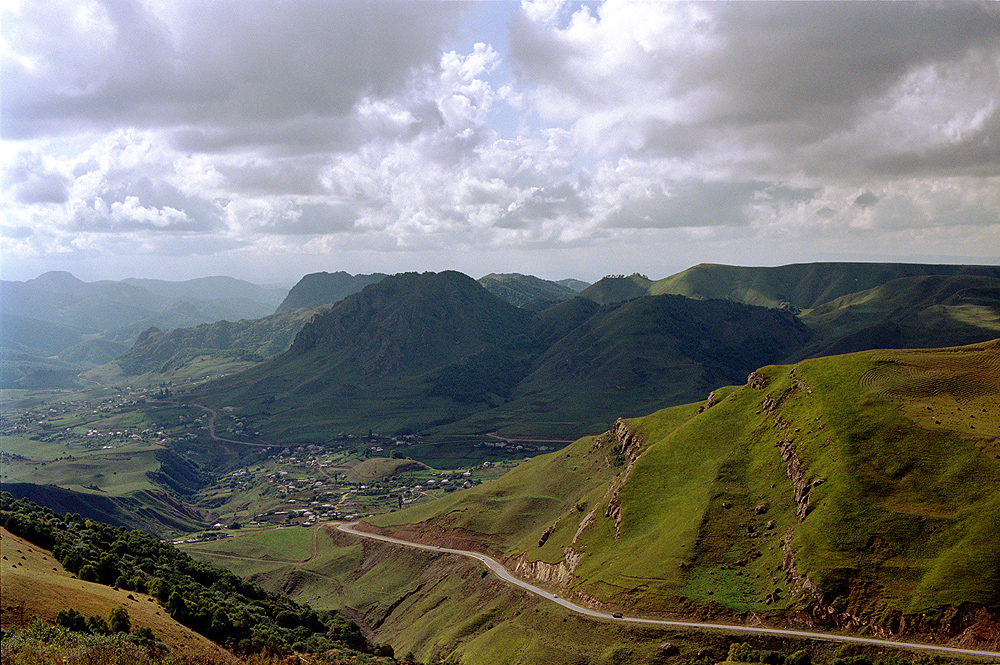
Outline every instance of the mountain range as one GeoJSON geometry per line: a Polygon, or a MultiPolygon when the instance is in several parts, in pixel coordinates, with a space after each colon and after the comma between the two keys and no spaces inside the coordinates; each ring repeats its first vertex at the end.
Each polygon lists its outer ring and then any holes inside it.
{"type": "Polygon", "coordinates": [[[824,264],[770,269],[733,269],[723,266],[699,266],[682,275],[655,283],[640,275],[607,277],[571,298],[543,306],[538,299],[518,308],[487,290],[493,279],[476,280],[456,272],[393,275],[339,302],[304,326],[287,352],[241,375],[213,384],[204,399],[219,405],[239,404],[261,431],[316,440],[322,431],[366,431],[452,433],[498,432],[513,435],[571,438],[602,429],[621,415],[635,415],[699,399],[718,386],[738,384],[755,368],[834,353],[890,346],[902,348],[974,343],[1000,336],[1000,269],[971,266],[967,275],[954,265],[941,267],[900,265],[824,264]],[[844,294],[849,285],[878,286],[844,294]],[[734,297],[725,299],[703,296],[722,292],[734,297]],[[669,289],[688,291],[689,296],[666,293],[669,289]]]}

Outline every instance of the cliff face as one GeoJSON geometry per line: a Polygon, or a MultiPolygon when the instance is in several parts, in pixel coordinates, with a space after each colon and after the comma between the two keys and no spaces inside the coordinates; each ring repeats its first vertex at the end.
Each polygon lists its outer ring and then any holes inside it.
{"type": "MultiPolygon", "coordinates": [[[[602,517],[613,522],[616,540],[620,538],[622,525],[622,507],[618,497],[619,492],[626,483],[636,461],[644,450],[644,441],[631,431],[624,420],[618,419],[608,433],[597,438],[590,452],[602,455],[604,464],[609,469],[620,468],[608,484],[601,501],[597,502],[579,522],[569,546],[563,547],[563,559],[555,563],[530,560],[525,552],[507,562],[518,576],[540,583],[565,588],[572,586],[577,579],[574,573],[586,554],[576,546],[585,530],[594,525],[604,501],[608,501],[602,517]]],[[[563,519],[576,520],[578,511],[574,510],[546,528],[539,539],[538,546],[542,547],[563,519]]],[[[595,606],[601,604],[596,599],[577,590],[571,595],[578,600],[595,606]]]]}

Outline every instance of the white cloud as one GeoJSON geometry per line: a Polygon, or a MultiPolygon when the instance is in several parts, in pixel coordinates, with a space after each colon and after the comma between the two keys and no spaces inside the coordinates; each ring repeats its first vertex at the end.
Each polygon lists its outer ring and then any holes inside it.
{"type": "Polygon", "coordinates": [[[980,4],[851,3],[525,2],[512,12],[509,40],[486,41],[461,22],[470,13],[494,11],[491,4],[339,2],[176,2],[172,0],[29,0],[2,9],[2,62],[0,246],[8,265],[33,257],[212,256],[233,266],[257,257],[392,257],[393,265],[435,270],[441,257],[476,256],[511,267],[509,257],[565,250],[579,257],[644,257],[645,266],[618,265],[596,274],[648,268],[656,255],[724,263],[756,243],[760,260],[811,260],[818,252],[857,252],[861,244],[884,254],[997,255],[1000,178],[1000,9],[980,4]]]}

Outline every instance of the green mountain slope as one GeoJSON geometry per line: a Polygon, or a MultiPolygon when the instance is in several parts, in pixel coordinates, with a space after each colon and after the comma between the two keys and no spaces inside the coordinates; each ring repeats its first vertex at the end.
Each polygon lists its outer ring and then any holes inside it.
{"type": "Polygon", "coordinates": [[[332,273],[322,272],[305,275],[288,293],[275,312],[277,314],[287,313],[302,308],[312,309],[331,305],[350,295],[358,292],[368,285],[377,283],[387,276],[379,272],[368,275],[351,275],[342,271],[332,273]]]}
{"type": "Polygon", "coordinates": [[[934,275],[968,275],[1000,278],[1000,267],[990,266],[860,263],[810,263],[770,267],[745,267],[711,264],[701,264],[656,282],[649,287],[650,294],[676,294],[690,297],[727,299],[750,304],[772,307],[787,305],[797,309],[810,309],[845,295],[871,289],[896,279],[934,275]]]}
{"type": "MultiPolygon", "coordinates": [[[[545,429],[576,434],[599,431],[622,415],[648,413],[666,405],[695,401],[717,386],[742,381],[755,367],[779,361],[802,346],[809,337],[809,330],[788,313],[724,301],[701,301],[675,296],[649,296],[601,309],[554,342],[536,362],[531,372],[519,385],[510,403],[503,408],[509,422],[551,423],[545,429]]],[[[566,311],[582,297],[561,307],[566,311]]]]}
{"type": "Polygon", "coordinates": [[[437,422],[459,420],[489,403],[500,403],[526,373],[537,350],[530,334],[529,314],[494,297],[472,279],[458,272],[394,275],[347,298],[303,328],[287,353],[245,374],[213,384],[205,399],[235,404],[273,419],[283,431],[325,438],[340,429],[356,427],[395,430],[425,428],[437,422]]]}
{"type": "Polygon", "coordinates": [[[1000,336],[1000,278],[972,276],[942,276],[933,275],[898,279],[868,290],[843,296],[804,313],[801,317],[804,323],[817,332],[815,339],[801,352],[802,357],[840,354],[871,348],[912,348],[962,345],[1000,336]]]}
{"type": "Polygon", "coordinates": [[[560,301],[574,297],[581,289],[575,289],[557,282],[548,281],[529,275],[523,275],[516,272],[506,274],[489,274],[478,280],[488,291],[502,300],[516,306],[521,306],[537,300],[560,301]]]}
{"type": "Polygon", "coordinates": [[[643,418],[619,422],[605,435],[585,438],[559,452],[531,460],[500,479],[432,503],[370,520],[381,530],[431,542],[462,543],[505,557],[509,568],[574,598],[640,613],[674,612],[755,613],[884,634],[921,634],[997,647],[1000,606],[1000,562],[995,545],[1000,539],[1000,401],[1000,342],[951,349],[867,352],[760,369],[745,385],[716,391],[708,402],[670,408],[643,418]]]}
{"type": "Polygon", "coordinates": [[[622,302],[646,295],[651,294],[650,288],[654,283],[645,276],[637,273],[627,276],[622,275],[614,276],[607,276],[580,292],[580,296],[594,301],[600,304],[612,304],[622,302]]]}

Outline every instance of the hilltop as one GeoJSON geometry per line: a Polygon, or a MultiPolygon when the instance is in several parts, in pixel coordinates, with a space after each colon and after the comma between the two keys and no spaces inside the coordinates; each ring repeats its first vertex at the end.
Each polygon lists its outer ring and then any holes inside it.
{"type": "Polygon", "coordinates": [[[718,384],[733,381],[760,365],[779,361],[803,345],[811,333],[788,312],[721,301],[706,302],[675,296],[648,296],[620,305],[596,306],[588,299],[576,298],[536,312],[508,305],[466,275],[446,272],[395,275],[345,299],[303,327],[288,352],[239,376],[214,383],[203,398],[217,404],[236,403],[263,428],[303,436],[322,427],[333,432],[358,427],[406,433],[424,431],[478,432],[497,430],[567,437],[600,430],[624,412],[635,414],[695,398],[718,384]]]}
{"type": "Polygon", "coordinates": [[[573,280],[565,280],[561,282],[554,282],[527,275],[517,273],[499,274],[491,273],[477,280],[488,291],[502,300],[516,306],[522,306],[538,301],[549,301],[556,302],[572,298],[585,288],[587,284],[573,280]]]}
{"type": "Polygon", "coordinates": [[[305,275],[292,288],[274,313],[283,314],[300,309],[314,310],[321,307],[327,307],[361,290],[368,285],[377,283],[387,276],[381,273],[351,275],[342,271],[332,273],[322,272],[305,275]]]}
{"type": "Polygon", "coordinates": [[[908,264],[902,263],[827,263],[819,262],[771,267],[748,267],[711,264],[701,264],[650,284],[648,292],[652,294],[674,294],[706,299],[722,299],[771,307],[790,307],[796,310],[812,309],[846,295],[869,290],[895,280],[933,275],[944,276],[964,275],[1000,279],[1000,266],[908,264]]]}

